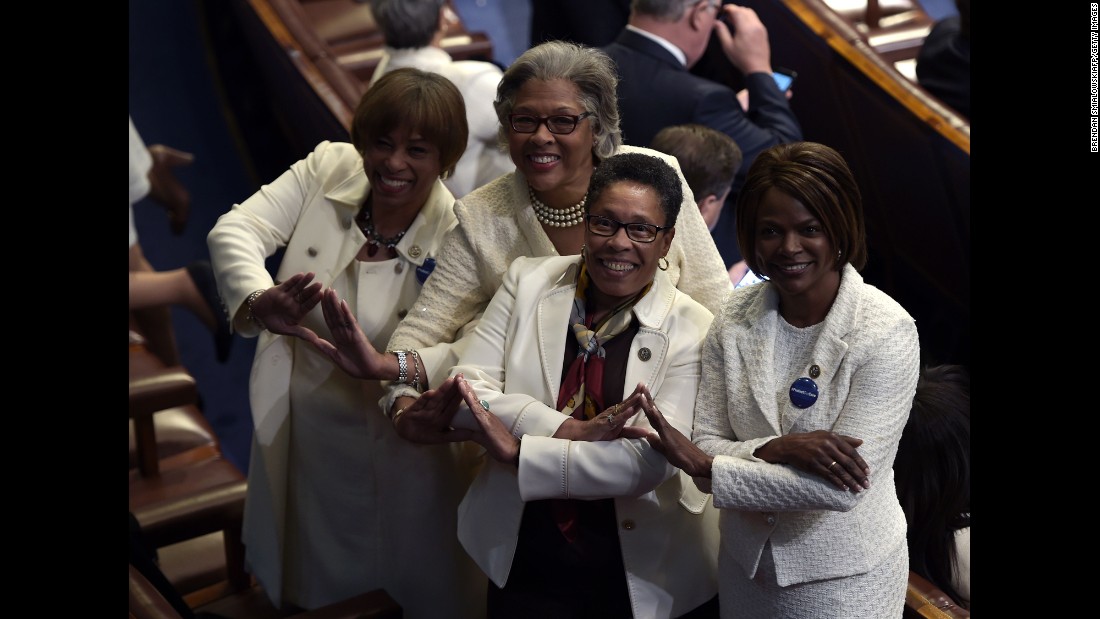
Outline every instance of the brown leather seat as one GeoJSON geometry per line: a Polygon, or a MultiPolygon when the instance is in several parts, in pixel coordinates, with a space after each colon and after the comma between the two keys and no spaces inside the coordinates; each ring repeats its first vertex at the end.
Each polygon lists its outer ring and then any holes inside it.
{"type": "Polygon", "coordinates": [[[970,611],[961,607],[941,590],[929,581],[918,574],[910,570],[906,598],[906,602],[903,614],[903,619],[957,619],[970,617],[970,611]]]}

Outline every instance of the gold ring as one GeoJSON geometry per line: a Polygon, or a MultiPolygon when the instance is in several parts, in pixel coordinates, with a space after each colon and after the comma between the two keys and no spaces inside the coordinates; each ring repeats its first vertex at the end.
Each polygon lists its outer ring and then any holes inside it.
{"type": "Polygon", "coordinates": [[[831,471],[832,467],[838,464],[837,461],[834,460],[827,468],[827,470],[831,471]]]}
{"type": "Polygon", "coordinates": [[[613,413],[608,412],[606,415],[606,418],[609,424],[613,425],[615,416],[613,413]]]}

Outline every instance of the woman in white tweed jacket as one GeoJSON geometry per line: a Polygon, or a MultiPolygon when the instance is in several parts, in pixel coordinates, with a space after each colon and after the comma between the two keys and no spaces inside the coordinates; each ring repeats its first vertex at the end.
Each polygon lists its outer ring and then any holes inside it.
{"type": "MultiPolygon", "coordinates": [[[[667,273],[674,285],[713,312],[719,308],[731,288],[723,262],[675,158],[652,150],[621,145],[616,89],[617,77],[612,60],[599,50],[561,41],[552,41],[530,48],[509,67],[499,84],[495,104],[502,142],[507,144],[517,168],[454,203],[459,225],[446,239],[433,272],[415,306],[390,338],[388,349],[417,349],[429,387],[439,385],[459,357],[453,345],[484,309],[500,285],[507,267],[516,258],[579,254],[584,239],[581,218],[565,219],[572,208],[583,205],[593,169],[606,157],[625,152],[640,152],[660,158],[675,169],[682,182],[683,200],[677,234],[667,255],[670,266],[667,273]],[[512,120],[520,117],[535,118],[533,130],[512,120]],[[563,122],[565,128],[551,127],[552,122],[563,122]]],[[[398,408],[409,404],[418,393],[405,385],[394,384],[381,406],[390,411],[398,395],[398,408]]]]}
{"type": "Polygon", "coordinates": [[[919,343],[914,321],[897,302],[864,281],[856,270],[866,263],[864,224],[859,192],[847,166],[838,153],[823,145],[803,142],[773,147],[761,154],[751,167],[737,207],[739,241],[751,269],[771,281],[736,290],[713,322],[705,343],[692,444],[664,422],[655,406],[646,410],[660,437],[651,437],[674,463],[693,475],[721,511],[720,602],[723,617],[901,617],[908,572],[904,517],[896,495],[891,467],[912,402],[919,373],[919,343]]]}

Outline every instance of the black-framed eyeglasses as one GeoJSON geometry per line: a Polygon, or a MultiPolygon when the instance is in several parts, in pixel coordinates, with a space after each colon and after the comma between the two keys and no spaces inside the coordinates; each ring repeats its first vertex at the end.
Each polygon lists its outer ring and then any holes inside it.
{"type": "Polygon", "coordinates": [[[590,214],[585,216],[588,231],[598,236],[611,237],[615,235],[621,227],[626,229],[627,237],[633,241],[643,243],[650,243],[655,240],[659,232],[672,228],[674,226],[658,226],[654,224],[642,223],[625,223],[603,216],[590,214]]]}
{"type": "Polygon", "coordinates": [[[572,133],[580,120],[595,115],[591,112],[585,112],[578,115],[554,115],[542,117],[526,114],[509,114],[508,118],[511,126],[516,133],[536,133],[540,124],[545,124],[551,133],[562,135],[572,133]]]}

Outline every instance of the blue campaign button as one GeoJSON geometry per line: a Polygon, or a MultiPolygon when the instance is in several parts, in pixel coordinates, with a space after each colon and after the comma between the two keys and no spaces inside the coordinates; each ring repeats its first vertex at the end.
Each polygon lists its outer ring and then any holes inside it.
{"type": "Polygon", "coordinates": [[[436,265],[435,259],[431,258],[426,258],[423,263],[423,265],[416,268],[416,277],[418,282],[423,285],[428,277],[434,269],[436,265]]]}
{"type": "Polygon", "coordinates": [[[790,387],[789,396],[792,403],[795,407],[802,409],[810,407],[816,402],[819,392],[817,385],[811,378],[803,377],[796,380],[790,387]]]}

